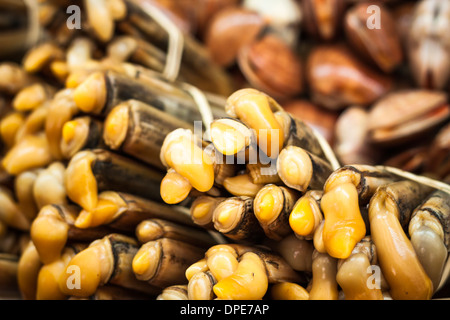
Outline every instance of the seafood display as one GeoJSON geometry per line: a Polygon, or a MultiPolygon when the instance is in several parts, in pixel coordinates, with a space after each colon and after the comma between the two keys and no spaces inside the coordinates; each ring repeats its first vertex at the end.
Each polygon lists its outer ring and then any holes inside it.
{"type": "Polygon", "coordinates": [[[0,299],[45,300],[411,300],[450,299],[450,26],[450,0],[391,1],[311,0],[75,0],[0,0],[0,59],[0,299]]]}

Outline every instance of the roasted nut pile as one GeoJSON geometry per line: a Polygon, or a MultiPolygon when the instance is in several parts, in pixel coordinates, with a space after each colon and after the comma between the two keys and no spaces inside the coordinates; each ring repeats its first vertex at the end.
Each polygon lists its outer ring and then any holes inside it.
{"type": "Polygon", "coordinates": [[[392,300],[450,298],[450,251],[450,0],[395,1],[315,0],[197,0],[187,1],[137,0],[44,0],[11,2],[0,0],[0,44],[6,48],[0,56],[0,297],[8,299],[45,300],[80,299],[215,300],[392,300]]]}

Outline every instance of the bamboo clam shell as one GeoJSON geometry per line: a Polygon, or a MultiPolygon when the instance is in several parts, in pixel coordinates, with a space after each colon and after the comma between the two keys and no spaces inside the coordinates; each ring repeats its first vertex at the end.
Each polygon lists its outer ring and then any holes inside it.
{"type": "Polygon", "coordinates": [[[254,213],[265,233],[268,238],[275,240],[280,240],[282,239],[292,232],[292,230],[289,224],[289,216],[296,201],[300,195],[292,189],[281,186],[277,186],[272,184],[268,184],[258,191],[254,199],[253,206],[254,213]]]}
{"type": "Polygon", "coordinates": [[[113,229],[127,232],[134,231],[138,224],[147,219],[162,219],[188,226],[195,226],[190,217],[189,210],[181,206],[171,206],[124,192],[105,191],[98,194],[99,203],[97,207],[90,211],[86,210],[82,210],[77,218],[76,223],[80,228],[87,229],[97,226],[103,225],[113,229]]]}
{"type": "Polygon", "coordinates": [[[161,202],[159,191],[159,186],[163,177],[162,173],[141,163],[107,150],[99,149],[87,150],[78,152],[70,161],[66,169],[65,176],[65,184],[68,197],[87,211],[94,209],[97,204],[98,198],[98,193],[106,190],[127,192],[156,201],[161,202]],[[81,190],[79,184],[88,183],[88,187],[81,190]]]}
{"type": "Polygon", "coordinates": [[[162,288],[177,284],[182,284],[186,282],[185,273],[186,268],[202,258],[206,249],[200,248],[188,243],[168,238],[162,238],[157,240],[151,241],[144,244],[140,247],[133,260],[133,270],[137,279],[156,287],[162,288]]]}
{"type": "Polygon", "coordinates": [[[276,185],[282,184],[282,180],[279,176],[274,163],[269,163],[265,164],[261,163],[246,163],[246,169],[253,183],[258,184],[278,184],[276,185]]]}
{"type": "Polygon", "coordinates": [[[189,300],[188,298],[187,285],[174,285],[163,289],[161,293],[157,296],[156,300],[189,300]]]}
{"type": "Polygon", "coordinates": [[[60,280],[60,288],[63,293],[70,296],[83,297],[88,297],[94,294],[99,287],[106,284],[110,284],[152,295],[158,294],[159,289],[135,278],[132,266],[132,261],[139,248],[135,239],[121,234],[112,233],[91,243],[86,249],[74,256],[67,266],[60,280]],[[85,275],[77,281],[80,281],[77,287],[70,277],[73,273],[72,269],[78,270],[79,274],[85,275]]]}
{"type": "Polygon", "coordinates": [[[226,237],[235,240],[255,241],[265,234],[254,214],[253,209],[253,198],[246,196],[239,196],[235,197],[229,197],[222,201],[214,208],[212,221],[213,221],[215,229],[226,237]]]}
{"type": "Polygon", "coordinates": [[[202,259],[194,263],[187,268],[185,274],[187,280],[189,281],[193,276],[194,275],[199,272],[205,272],[209,270],[209,267],[207,263],[207,259],[205,258],[202,259]]]}
{"type": "Polygon", "coordinates": [[[213,162],[214,176],[214,185],[218,187],[223,187],[226,179],[235,176],[239,169],[239,165],[234,161],[230,161],[228,157],[217,151],[212,142],[208,144],[206,141],[206,147],[204,148],[205,152],[209,155],[213,162]]]}
{"type": "Polygon", "coordinates": [[[379,165],[375,168],[386,171],[392,174],[396,180],[408,180],[416,182],[429,187],[433,189],[441,190],[447,193],[450,193],[450,189],[448,181],[448,177],[444,178],[443,181],[437,180],[424,175],[419,175],[406,171],[394,167],[379,165]]]}
{"type": "MultiPolygon", "coordinates": [[[[157,75],[152,74],[138,68],[131,67],[131,71],[124,71],[122,72],[109,70],[92,73],[86,80],[75,89],[75,100],[79,108],[83,111],[87,113],[104,117],[116,106],[122,102],[130,100],[137,100],[152,106],[162,111],[164,111],[176,117],[183,118],[186,122],[201,121],[202,117],[195,100],[180,84],[173,84],[158,78],[157,75]]],[[[220,115],[225,113],[214,107],[213,97],[206,95],[207,99],[210,103],[213,114],[220,115]]]]}
{"type": "Polygon", "coordinates": [[[411,238],[411,242],[426,272],[433,282],[433,286],[435,293],[447,280],[448,276],[443,276],[444,265],[448,259],[449,243],[449,227],[450,205],[448,194],[440,190],[436,190],[429,195],[414,211],[411,216],[411,220],[409,224],[408,231],[411,238]]]}
{"type": "Polygon", "coordinates": [[[188,296],[189,300],[212,300],[216,297],[213,288],[217,281],[214,277],[210,271],[200,272],[195,273],[189,281],[187,289],[188,291],[188,296]]]}
{"type": "Polygon", "coordinates": [[[157,168],[163,169],[165,168],[160,159],[159,155],[166,135],[177,128],[193,129],[193,125],[177,118],[169,113],[160,110],[137,100],[128,100],[118,105],[112,109],[105,120],[105,128],[103,132],[103,137],[107,146],[114,150],[119,150],[126,154],[141,160],[157,168]]]}
{"type": "Polygon", "coordinates": [[[228,93],[228,90],[221,90],[224,88],[216,88],[214,84],[208,83],[205,80],[206,77],[200,77],[198,73],[189,66],[183,63],[178,66],[172,58],[173,57],[171,53],[166,54],[163,50],[156,45],[149,42],[145,35],[137,28],[127,21],[121,21],[119,27],[128,37],[132,37],[135,44],[133,51],[129,53],[129,60],[133,63],[141,65],[158,73],[158,76],[168,77],[171,80],[177,78],[176,82],[183,83],[190,83],[203,90],[221,95],[228,93]],[[176,77],[176,72],[178,71],[178,77],[176,77]],[[170,75],[167,71],[170,70],[170,75]]]}
{"type": "Polygon", "coordinates": [[[390,293],[393,299],[430,299],[433,291],[433,286],[432,282],[425,272],[410,241],[404,231],[403,226],[408,222],[413,210],[418,206],[431,191],[430,187],[421,185],[416,182],[408,181],[404,180],[385,185],[379,188],[372,198],[369,205],[369,215],[371,236],[376,247],[381,269],[390,287],[390,293]]]}
{"type": "Polygon", "coordinates": [[[430,152],[428,146],[423,145],[415,148],[408,149],[404,151],[397,154],[383,162],[383,165],[390,167],[394,167],[403,170],[407,172],[417,173],[421,172],[423,174],[429,175],[426,170],[427,169],[423,169],[426,164],[428,160],[428,156],[430,152]]]}
{"type": "Polygon", "coordinates": [[[406,229],[410,221],[413,212],[433,190],[431,187],[421,184],[417,182],[406,180],[402,180],[404,181],[399,181],[388,184],[379,189],[384,190],[387,197],[389,197],[394,200],[397,207],[397,211],[399,215],[397,217],[401,223],[402,227],[406,229]]]}
{"type": "Polygon", "coordinates": [[[128,60],[134,63],[142,65],[152,70],[160,72],[164,72],[164,60],[166,56],[164,52],[149,42],[141,37],[143,36],[135,37],[130,34],[139,32],[127,22],[123,21],[118,25],[126,34],[123,36],[117,37],[112,41],[108,47],[108,58],[114,61],[126,61],[128,60]]]}
{"type": "Polygon", "coordinates": [[[213,219],[213,213],[216,207],[221,201],[225,200],[225,198],[219,197],[214,197],[205,195],[201,195],[195,199],[192,203],[190,207],[190,215],[192,220],[195,224],[200,226],[206,229],[210,229],[214,230],[213,219]]]}
{"type": "Polygon", "coordinates": [[[281,150],[280,154],[277,160],[277,168],[278,174],[285,185],[293,189],[303,192],[309,189],[322,189],[326,180],[333,171],[332,168],[327,161],[299,147],[293,146],[287,146],[281,150]]]}
{"type": "Polygon", "coordinates": [[[103,123],[100,121],[89,116],[80,116],[66,122],[62,129],[62,138],[60,144],[61,153],[64,159],[70,159],[78,152],[87,149],[93,149],[105,147],[102,136],[103,134],[103,123]]]}
{"type": "MultiPolygon", "coordinates": [[[[445,191],[435,190],[424,200],[422,204],[415,209],[411,216],[411,220],[415,218],[421,220],[429,216],[437,219],[441,226],[442,230],[443,231],[439,232],[442,239],[446,247],[450,249],[450,226],[449,222],[450,216],[450,205],[448,195],[445,191]],[[424,215],[423,217],[420,215],[424,215]]],[[[409,228],[410,232],[414,231],[414,226],[410,223],[409,228]]]]}
{"type": "Polygon", "coordinates": [[[135,233],[138,240],[143,243],[163,238],[168,238],[180,241],[194,245],[198,247],[203,247],[208,248],[213,245],[217,244],[216,239],[205,230],[176,223],[167,220],[159,219],[146,219],[137,225],[135,233]]]}
{"type": "Polygon", "coordinates": [[[346,165],[334,171],[328,178],[324,186],[324,191],[331,189],[337,184],[348,182],[352,183],[356,186],[360,201],[360,205],[368,204],[372,196],[376,191],[378,187],[388,183],[400,180],[401,178],[388,171],[381,167],[366,165],[357,165],[346,165]]]}
{"type": "Polygon", "coordinates": [[[248,153],[251,146],[256,143],[256,137],[254,131],[249,128],[248,126],[238,119],[230,118],[220,118],[215,120],[210,124],[211,132],[211,140],[215,148],[226,157],[231,156],[235,156],[240,159],[240,155],[248,153]]]}
{"type": "MultiPolygon", "coordinates": [[[[223,95],[229,95],[232,91],[232,87],[231,80],[224,70],[213,62],[206,49],[201,46],[198,41],[188,34],[180,35],[176,35],[182,37],[183,50],[183,54],[180,59],[180,65],[188,67],[192,71],[191,79],[186,79],[190,83],[194,83],[198,87],[203,90],[223,95]],[[202,80],[195,81],[195,77],[192,78],[194,74],[200,74],[202,80]]],[[[127,1],[128,15],[128,21],[147,37],[153,40],[152,42],[159,46],[166,47],[170,41],[179,40],[174,38],[174,34],[168,34],[166,30],[160,25],[151,17],[147,13],[148,5],[144,10],[135,4],[127,1]]],[[[176,76],[180,75],[177,72],[176,76]]],[[[184,76],[189,76],[189,73],[184,76]]]]}

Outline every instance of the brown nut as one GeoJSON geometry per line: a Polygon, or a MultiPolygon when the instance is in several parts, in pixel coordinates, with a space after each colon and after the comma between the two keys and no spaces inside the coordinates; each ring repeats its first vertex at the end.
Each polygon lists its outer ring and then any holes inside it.
{"type": "Polygon", "coordinates": [[[209,26],[206,31],[205,40],[205,44],[213,60],[221,66],[227,67],[235,63],[238,52],[243,46],[253,41],[265,25],[265,21],[258,13],[241,8],[232,7],[223,10],[218,13],[212,18],[209,26]]]}
{"type": "Polygon", "coordinates": [[[240,50],[238,56],[238,63],[242,72],[251,85],[275,98],[284,98],[294,96],[302,92],[303,86],[302,72],[303,68],[299,57],[285,42],[275,35],[269,33],[254,41],[240,50]]]}
{"type": "Polygon", "coordinates": [[[403,60],[403,54],[400,40],[395,22],[391,13],[386,7],[377,2],[365,2],[355,5],[346,12],[344,20],[344,28],[347,39],[353,48],[368,60],[373,62],[383,71],[387,73],[391,72],[401,64],[403,60]],[[367,24],[372,13],[368,8],[374,3],[379,9],[380,17],[380,23],[379,27],[370,28],[367,24]]]}
{"type": "Polygon", "coordinates": [[[329,109],[334,110],[342,109],[350,105],[368,106],[391,90],[392,86],[392,82],[391,78],[372,69],[364,64],[347,48],[343,46],[331,45],[321,45],[314,48],[310,53],[307,60],[306,73],[306,79],[309,85],[311,97],[312,101],[329,109]]]}

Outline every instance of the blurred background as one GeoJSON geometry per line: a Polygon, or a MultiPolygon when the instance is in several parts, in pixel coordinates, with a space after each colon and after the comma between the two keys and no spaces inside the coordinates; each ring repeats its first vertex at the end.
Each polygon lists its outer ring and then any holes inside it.
{"type": "MultiPolygon", "coordinates": [[[[155,22],[134,13],[130,7],[150,5],[159,9],[184,34],[183,57],[177,78],[190,83],[205,91],[225,97],[238,88],[254,87],[272,96],[289,111],[319,130],[333,147],[342,164],[358,163],[391,165],[412,172],[444,179],[450,174],[449,149],[450,134],[448,97],[450,88],[450,6],[448,0],[402,1],[312,0],[153,0],[127,1],[1,0],[0,5],[0,59],[22,64],[31,51],[44,47],[39,54],[41,66],[25,70],[32,75],[46,78],[59,87],[70,78],[70,66],[77,59],[85,59],[83,49],[74,49],[79,38],[88,39],[90,60],[101,60],[109,50],[121,54],[123,59],[163,72],[171,38],[164,27],[156,33],[155,22]],[[122,37],[129,37],[128,47],[111,44],[122,37]]],[[[9,112],[15,91],[10,79],[4,76],[0,88],[1,116],[9,112]]]]}

